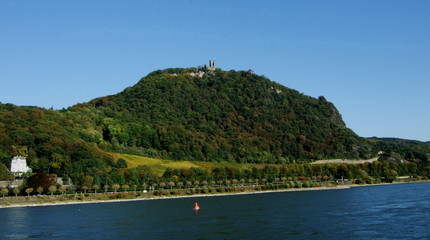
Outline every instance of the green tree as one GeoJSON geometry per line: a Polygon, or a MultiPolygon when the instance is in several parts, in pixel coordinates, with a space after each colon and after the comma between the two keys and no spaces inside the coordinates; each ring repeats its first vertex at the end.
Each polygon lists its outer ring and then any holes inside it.
{"type": "Polygon", "coordinates": [[[200,181],[199,180],[195,180],[194,183],[195,187],[199,187],[200,183],[200,181]]]}
{"type": "Polygon", "coordinates": [[[43,193],[44,189],[43,187],[39,186],[36,188],[36,190],[38,193],[38,195],[41,195],[43,193]]]}
{"type": "Polygon", "coordinates": [[[127,161],[121,158],[120,158],[115,165],[116,168],[127,168],[128,166],[127,161]]]}
{"type": "Polygon", "coordinates": [[[31,192],[33,192],[33,188],[28,188],[24,191],[28,194],[28,198],[29,197],[31,192]]]}
{"type": "Polygon", "coordinates": [[[94,177],[90,176],[84,176],[82,183],[82,185],[83,185],[89,188],[89,187],[93,185],[94,179],[94,177]]]}
{"type": "Polygon", "coordinates": [[[51,194],[52,195],[57,191],[57,187],[54,185],[53,185],[49,187],[48,190],[51,194]]]}
{"type": "Polygon", "coordinates": [[[20,192],[19,188],[15,187],[16,188],[12,188],[14,189],[12,190],[15,195],[16,198],[17,196],[20,192]]]}
{"type": "Polygon", "coordinates": [[[395,179],[396,181],[397,176],[397,172],[395,170],[391,169],[385,169],[383,173],[383,176],[386,182],[390,182],[390,183],[394,181],[395,179]]]}
{"type": "Polygon", "coordinates": [[[75,193],[76,193],[76,186],[72,185],[71,185],[67,187],[68,191],[75,193]]]}
{"type": "Polygon", "coordinates": [[[281,177],[282,184],[284,185],[286,180],[288,179],[285,177],[281,177]]]}
{"type": "Polygon", "coordinates": [[[7,188],[3,188],[2,187],[1,192],[3,196],[4,198],[5,196],[5,195],[9,193],[9,190],[7,188]]]}
{"type": "Polygon", "coordinates": [[[13,176],[9,171],[6,166],[2,163],[0,163],[0,181],[11,181],[15,178],[13,176]]]}
{"type": "Polygon", "coordinates": [[[117,191],[120,187],[120,185],[118,184],[113,184],[112,187],[113,188],[115,193],[117,192],[117,191]]]}
{"type": "Polygon", "coordinates": [[[81,187],[81,188],[84,192],[85,195],[86,193],[89,188],[89,187],[84,185],[82,186],[81,187]]]}
{"type": "Polygon", "coordinates": [[[59,190],[63,196],[64,193],[67,189],[68,188],[64,185],[61,185],[59,188],[59,190]]]}
{"type": "Polygon", "coordinates": [[[233,185],[237,185],[239,181],[237,179],[233,179],[232,181],[233,185]]]}
{"type": "Polygon", "coordinates": [[[125,184],[125,178],[124,174],[115,170],[112,170],[109,174],[109,176],[108,176],[110,180],[114,183],[120,184],[121,185],[125,184]]]}
{"type": "Polygon", "coordinates": [[[128,184],[123,184],[125,185],[122,185],[122,190],[123,188],[126,193],[127,191],[130,187],[128,184]]]}
{"type": "Polygon", "coordinates": [[[94,189],[94,193],[97,193],[97,189],[98,191],[100,189],[100,185],[95,184],[91,187],[94,189]]]}

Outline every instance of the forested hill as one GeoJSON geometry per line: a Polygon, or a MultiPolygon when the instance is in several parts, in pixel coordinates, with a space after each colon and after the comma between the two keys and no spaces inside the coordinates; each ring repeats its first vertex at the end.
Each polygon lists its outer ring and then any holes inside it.
{"type": "MultiPolygon", "coordinates": [[[[323,97],[317,99],[307,96],[248,71],[223,71],[219,70],[202,72],[201,69],[188,68],[186,69],[171,69],[155,71],[143,78],[134,86],[126,89],[119,94],[95,99],[85,104],[77,105],[67,110],[68,114],[77,113],[88,120],[83,122],[80,128],[101,133],[102,139],[97,139],[98,143],[102,142],[110,148],[137,151],[149,155],[174,159],[260,163],[287,163],[293,160],[309,160],[327,158],[369,158],[371,154],[368,142],[346,127],[337,109],[323,97]],[[88,126],[89,122],[95,125],[88,126]]],[[[85,141],[95,141],[90,136],[85,141]]]]}
{"type": "Polygon", "coordinates": [[[0,104],[0,176],[9,176],[6,169],[14,155],[26,155],[29,165],[33,170],[81,179],[84,175],[93,176],[102,176],[117,173],[111,169],[121,168],[107,152],[124,152],[165,159],[250,163],[278,163],[309,162],[316,159],[339,158],[353,159],[374,157],[381,150],[385,151],[384,158],[392,161],[402,159],[427,164],[430,143],[419,143],[412,141],[386,141],[362,138],[346,127],[339,113],[334,106],[323,97],[315,98],[309,97],[248,71],[209,71],[201,69],[189,68],[187,69],[170,69],[156,71],[143,78],[135,85],[115,95],[103,97],[59,111],[50,110],[37,107],[22,107],[9,104],[0,104]]]}

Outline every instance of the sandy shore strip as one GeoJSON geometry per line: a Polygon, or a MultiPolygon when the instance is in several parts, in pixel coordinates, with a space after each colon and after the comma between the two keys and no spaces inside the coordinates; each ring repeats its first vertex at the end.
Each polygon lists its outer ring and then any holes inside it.
{"type": "Polygon", "coordinates": [[[304,188],[297,188],[285,189],[261,191],[233,192],[235,193],[223,193],[201,194],[188,195],[166,196],[151,196],[146,198],[142,197],[139,197],[128,199],[98,200],[92,200],[70,201],[57,201],[42,203],[12,203],[9,205],[2,205],[0,202],[0,209],[5,208],[18,208],[29,207],[52,206],[70,205],[79,204],[84,204],[107,203],[111,203],[128,202],[135,201],[158,200],[189,198],[211,197],[232,196],[240,195],[259,194],[275,193],[286,192],[311,191],[334,190],[350,189],[353,185],[340,185],[333,187],[326,187],[304,188]]]}

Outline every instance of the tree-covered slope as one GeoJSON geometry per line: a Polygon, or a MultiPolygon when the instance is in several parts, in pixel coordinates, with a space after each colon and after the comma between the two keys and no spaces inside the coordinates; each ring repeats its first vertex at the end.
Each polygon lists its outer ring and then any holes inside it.
{"type": "Polygon", "coordinates": [[[72,177],[73,181],[84,181],[89,175],[97,183],[102,177],[115,182],[124,175],[110,155],[105,151],[115,151],[173,160],[208,161],[244,163],[291,163],[295,161],[311,161],[316,159],[337,158],[369,158],[381,150],[386,153],[383,157],[389,160],[402,158],[426,167],[428,163],[429,143],[399,140],[363,139],[346,127],[339,113],[334,106],[323,97],[315,98],[309,97],[248,71],[207,71],[202,75],[199,69],[170,69],[156,71],[143,78],[135,85],[115,95],[103,97],[65,109],[57,111],[34,107],[20,107],[9,104],[0,104],[0,177],[5,180],[11,177],[4,170],[14,155],[26,155],[32,170],[72,177]]]}
{"type": "Polygon", "coordinates": [[[75,123],[78,117],[72,117],[68,114],[61,112],[34,107],[20,107],[9,104],[0,104],[0,163],[9,167],[12,156],[18,155],[22,155],[26,156],[30,167],[35,171],[40,171],[48,173],[55,173],[61,176],[66,175],[77,175],[82,174],[83,170],[93,172],[101,171],[114,163],[112,158],[93,143],[84,138],[82,133],[86,130],[78,128],[75,123]]]}
{"type": "Polygon", "coordinates": [[[197,69],[168,69],[156,71],[143,78],[134,86],[126,89],[119,94],[95,99],[86,104],[78,105],[69,109],[68,112],[96,112],[104,141],[115,147],[130,147],[174,159],[267,163],[284,163],[293,160],[306,160],[326,158],[364,158],[370,156],[369,144],[345,126],[340,115],[335,107],[323,97],[317,99],[309,97],[248,71],[220,71],[208,72],[199,77],[197,69]]]}

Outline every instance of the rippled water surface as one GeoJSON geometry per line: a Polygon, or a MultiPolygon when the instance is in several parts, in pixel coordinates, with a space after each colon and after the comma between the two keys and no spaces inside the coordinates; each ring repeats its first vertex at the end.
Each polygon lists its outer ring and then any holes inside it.
{"type": "Polygon", "coordinates": [[[228,196],[141,201],[116,203],[84,204],[60,206],[34,207],[1,209],[0,239],[269,239],[430,239],[430,183],[405,184],[374,186],[337,190],[290,192],[228,196]],[[197,212],[193,210],[194,201],[198,201],[201,209],[197,212]]]}

